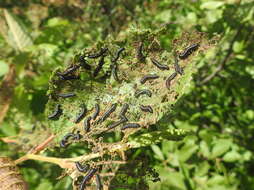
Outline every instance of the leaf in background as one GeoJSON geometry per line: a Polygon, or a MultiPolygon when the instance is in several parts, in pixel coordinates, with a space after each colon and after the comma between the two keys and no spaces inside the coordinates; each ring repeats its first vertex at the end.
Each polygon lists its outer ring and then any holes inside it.
{"type": "Polygon", "coordinates": [[[149,186],[151,190],[172,190],[187,190],[184,184],[184,178],[182,174],[174,171],[169,170],[167,167],[164,167],[160,166],[162,167],[157,167],[156,170],[159,171],[161,180],[161,183],[159,183],[149,182],[149,186]]]}
{"type": "Polygon", "coordinates": [[[158,158],[158,159],[163,160],[165,160],[164,156],[160,148],[158,147],[160,146],[155,145],[151,145],[151,147],[153,151],[156,155],[158,158]]]}
{"type": "Polygon", "coordinates": [[[198,150],[198,146],[196,145],[194,141],[187,141],[190,143],[186,143],[179,151],[177,151],[178,158],[181,162],[185,162],[189,159],[190,159],[193,154],[198,150]]]}
{"type": "Polygon", "coordinates": [[[42,180],[44,181],[40,183],[40,185],[35,189],[38,190],[44,190],[45,189],[50,190],[54,189],[52,188],[52,184],[47,180],[42,180]]]}
{"type": "Polygon", "coordinates": [[[175,172],[168,172],[168,175],[165,176],[166,178],[167,183],[171,184],[169,185],[173,187],[175,187],[171,189],[186,189],[185,185],[184,184],[184,176],[183,178],[182,174],[175,172]]]}
{"type": "Polygon", "coordinates": [[[205,176],[208,172],[211,167],[207,161],[205,161],[199,164],[200,165],[195,166],[196,169],[195,176],[205,176]]]}
{"type": "Polygon", "coordinates": [[[194,189],[193,185],[194,186],[191,180],[189,171],[187,167],[187,165],[186,165],[180,161],[179,164],[180,169],[182,174],[183,174],[184,178],[184,180],[185,186],[186,186],[188,190],[192,190],[194,189]]]}
{"type": "Polygon", "coordinates": [[[33,44],[32,40],[25,30],[21,25],[17,19],[7,10],[4,10],[4,13],[6,21],[9,27],[9,30],[11,39],[8,40],[8,42],[12,47],[21,51],[23,51],[25,47],[29,46],[33,44]]]}
{"type": "Polygon", "coordinates": [[[236,162],[236,161],[241,159],[241,156],[238,152],[234,151],[229,151],[231,152],[227,152],[223,157],[223,161],[228,162],[236,162]]]}
{"type": "Polygon", "coordinates": [[[199,7],[202,9],[216,9],[220,7],[226,3],[222,1],[206,1],[199,7]]]}
{"type": "Polygon", "coordinates": [[[200,146],[199,149],[200,153],[204,156],[208,158],[209,156],[210,158],[210,153],[211,155],[208,144],[204,141],[201,141],[200,145],[198,146],[200,146]]]}
{"type": "Polygon", "coordinates": [[[243,41],[238,41],[234,42],[233,46],[233,50],[235,53],[239,53],[239,52],[243,51],[244,47],[244,43],[246,42],[243,41]]]}
{"type": "Polygon", "coordinates": [[[9,67],[4,61],[0,60],[0,77],[4,76],[7,72],[8,74],[9,68],[9,67]]]}
{"type": "Polygon", "coordinates": [[[214,158],[220,156],[226,152],[227,152],[229,148],[230,148],[232,144],[231,140],[225,139],[220,139],[218,140],[217,140],[212,150],[212,157],[214,158]]]}

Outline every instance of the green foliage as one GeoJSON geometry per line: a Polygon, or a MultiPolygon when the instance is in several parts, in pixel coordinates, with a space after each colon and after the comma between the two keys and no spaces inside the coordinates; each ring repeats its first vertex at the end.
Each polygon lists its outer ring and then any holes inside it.
{"type": "MultiPolygon", "coordinates": [[[[192,135],[172,141],[165,141],[150,147],[144,147],[146,134],[133,136],[129,142],[138,143],[137,148],[128,152],[128,161],[135,161],[147,158],[149,167],[155,168],[160,175],[161,182],[154,182],[148,179],[150,189],[163,190],[171,189],[176,190],[199,190],[254,189],[253,164],[253,121],[254,117],[253,106],[253,83],[254,77],[253,56],[253,23],[254,4],[252,0],[235,1],[237,0],[221,1],[204,0],[198,1],[179,0],[143,1],[88,1],[80,4],[76,1],[70,1],[68,5],[59,1],[39,1],[31,0],[26,2],[7,1],[0,4],[9,8],[8,12],[15,14],[15,21],[6,20],[3,11],[1,11],[0,46],[0,81],[8,72],[9,64],[15,64],[17,75],[12,103],[5,119],[0,128],[0,137],[13,136],[26,133],[29,141],[26,146],[19,146],[28,140],[21,137],[17,146],[10,145],[0,142],[1,153],[16,158],[23,154],[12,150],[29,150],[49,135],[50,131],[44,115],[47,99],[48,82],[53,70],[66,68],[72,60],[74,54],[79,54],[81,49],[90,47],[96,42],[106,40],[109,34],[118,40],[127,32],[126,28],[150,28],[154,30],[164,26],[170,31],[167,35],[161,35],[159,40],[163,48],[170,52],[175,48],[171,44],[171,40],[178,37],[185,29],[194,28],[199,31],[206,32],[209,38],[217,34],[219,40],[215,50],[199,56],[195,67],[198,71],[194,78],[194,82],[188,84],[188,95],[180,99],[174,108],[174,112],[162,117],[156,125],[152,126],[148,134],[161,135],[162,131],[175,132],[192,132],[192,135]],[[7,40],[9,28],[14,32],[29,33],[34,44],[28,47],[25,42],[25,51],[16,51],[7,40]],[[32,124],[36,124],[35,134],[38,140],[28,133],[32,130],[32,124]],[[7,22],[12,22],[18,30],[12,29],[7,22]]],[[[51,164],[28,161],[21,165],[24,176],[30,185],[30,189],[71,189],[71,179],[66,177],[59,181],[55,179],[61,175],[61,170],[51,164]]],[[[48,156],[63,157],[74,157],[82,155],[87,151],[81,146],[76,144],[65,151],[53,148],[43,153],[48,156]]],[[[176,49],[180,51],[190,42],[186,40],[176,49]]],[[[183,82],[178,86],[179,90],[187,83],[183,82]]],[[[75,117],[76,112],[70,114],[71,118],[75,117]]],[[[82,81],[88,77],[84,74],[82,81]]],[[[72,107],[80,105],[75,102],[72,107]]],[[[123,90],[128,91],[127,85],[123,90]]],[[[143,166],[138,164],[131,167],[143,166]]],[[[173,134],[167,137],[172,139],[173,134]]]]}

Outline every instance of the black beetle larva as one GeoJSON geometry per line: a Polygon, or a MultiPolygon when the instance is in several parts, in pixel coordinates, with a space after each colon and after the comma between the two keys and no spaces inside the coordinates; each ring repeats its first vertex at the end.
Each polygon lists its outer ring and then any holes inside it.
{"type": "Polygon", "coordinates": [[[96,190],[103,190],[103,186],[101,180],[101,178],[99,174],[97,174],[95,175],[96,179],[96,190]]]}
{"type": "Polygon", "coordinates": [[[170,82],[177,76],[177,73],[175,72],[169,76],[166,80],[166,86],[169,90],[170,86],[170,82]]]}
{"type": "Polygon", "coordinates": [[[143,44],[144,43],[140,42],[138,47],[137,50],[137,57],[140,61],[144,61],[145,57],[143,54],[143,44]]]}
{"type": "Polygon", "coordinates": [[[83,167],[82,164],[79,162],[75,162],[75,165],[79,172],[87,172],[89,170],[90,166],[87,164],[86,163],[83,167]]]}
{"type": "Polygon", "coordinates": [[[93,53],[95,54],[88,55],[88,58],[94,58],[92,59],[97,58],[101,56],[105,53],[107,52],[108,48],[101,48],[101,50],[97,53],[93,53]]]}
{"type": "Polygon", "coordinates": [[[89,132],[90,130],[90,122],[92,118],[92,117],[89,116],[85,121],[84,119],[84,128],[85,132],[89,132]]]}
{"type": "Polygon", "coordinates": [[[85,59],[85,56],[81,55],[79,58],[79,62],[81,67],[87,70],[91,70],[91,67],[85,59]]]}
{"type": "Polygon", "coordinates": [[[142,95],[144,94],[150,97],[152,96],[152,92],[150,90],[146,89],[142,90],[137,90],[135,93],[135,97],[137,98],[142,95]]]}
{"type": "Polygon", "coordinates": [[[105,121],[110,115],[112,113],[116,110],[117,104],[112,104],[110,108],[104,113],[98,121],[99,123],[105,121]]]}
{"type": "Polygon", "coordinates": [[[177,56],[175,56],[175,60],[174,64],[175,72],[181,75],[183,75],[183,68],[181,68],[178,62],[178,60],[177,56]]]}
{"type": "Polygon", "coordinates": [[[143,84],[147,81],[149,80],[153,80],[159,78],[159,76],[155,74],[147,74],[149,75],[145,75],[145,76],[141,78],[140,83],[143,84]]]}
{"type": "Polygon", "coordinates": [[[67,133],[62,139],[62,140],[67,142],[70,137],[71,137],[75,138],[75,134],[71,133],[67,133]]]}
{"type": "Polygon", "coordinates": [[[57,95],[58,97],[67,98],[76,96],[76,94],[74,93],[66,93],[62,94],[59,94],[57,95]]]}
{"type": "Polygon", "coordinates": [[[91,168],[88,172],[86,176],[84,176],[80,186],[79,190],[84,190],[86,186],[86,184],[94,175],[97,171],[99,169],[95,168],[91,168]]]}
{"type": "Polygon", "coordinates": [[[54,111],[50,116],[49,114],[48,119],[57,119],[62,113],[61,105],[59,104],[58,103],[55,107],[54,111]]]}
{"type": "Polygon", "coordinates": [[[161,70],[169,70],[169,67],[166,65],[164,65],[160,63],[155,59],[154,58],[150,58],[151,62],[158,68],[161,70]]]}
{"type": "Polygon", "coordinates": [[[62,75],[62,74],[58,72],[59,73],[57,73],[60,79],[63,80],[75,80],[80,79],[80,76],[72,75],[62,75]]]}
{"type": "Polygon", "coordinates": [[[68,76],[63,76],[63,79],[66,80],[76,80],[80,79],[80,76],[72,75],[68,76]]]}
{"type": "Polygon", "coordinates": [[[115,58],[111,61],[114,62],[115,62],[119,59],[121,52],[125,50],[125,48],[123,47],[119,49],[118,50],[116,53],[116,54],[115,58]]]}
{"type": "Polygon", "coordinates": [[[68,145],[65,144],[67,143],[69,138],[72,137],[74,138],[72,139],[74,139],[78,138],[74,135],[76,134],[71,133],[67,133],[62,139],[60,142],[60,147],[64,148],[68,145]]]}
{"type": "Polygon", "coordinates": [[[124,115],[120,115],[119,118],[120,118],[122,122],[127,122],[128,120],[126,116],[124,115]]]}
{"type": "Polygon", "coordinates": [[[82,137],[81,133],[80,135],[79,132],[75,134],[74,135],[74,140],[80,140],[82,137]]]}
{"type": "Polygon", "coordinates": [[[125,116],[126,113],[129,108],[129,104],[125,103],[122,107],[122,108],[119,114],[119,117],[124,116],[125,116]]]}
{"type": "Polygon", "coordinates": [[[182,59],[186,59],[190,54],[191,56],[191,53],[197,50],[199,46],[199,43],[195,43],[191,45],[186,48],[183,52],[179,54],[179,58],[182,59]]]}
{"type": "Polygon", "coordinates": [[[119,80],[117,72],[117,66],[118,65],[114,64],[111,66],[112,70],[113,76],[116,81],[120,81],[119,80]]]}
{"type": "Polygon", "coordinates": [[[107,127],[107,131],[108,130],[112,129],[128,121],[128,119],[123,115],[121,115],[121,119],[120,120],[113,123],[107,127]]]}
{"type": "Polygon", "coordinates": [[[85,115],[87,110],[85,106],[84,105],[81,109],[81,111],[78,115],[74,121],[74,123],[78,123],[83,119],[85,115]]]}
{"type": "Polygon", "coordinates": [[[153,113],[153,111],[152,107],[148,105],[149,106],[141,105],[140,104],[140,109],[145,112],[148,112],[153,113]]]}
{"type": "Polygon", "coordinates": [[[100,110],[100,108],[99,104],[96,103],[95,106],[95,111],[93,115],[92,114],[92,119],[95,120],[99,114],[100,110]]]}
{"type": "Polygon", "coordinates": [[[130,128],[137,128],[142,127],[137,123],[128,123],[124,125],[124,126],[120,129],[123,130],[130,128]]]}
{"type": "Polygon", "coordinates": [[[77,71],[75,70],[79,69],[80,65],[75,65],[71,67],[70,67],[65,71],[62,73],[60,74],[63,75],[67,75],[71,73],[77,71]]]}
{"type": "Polygon", "coordinates": [[[66,146],[66,141],[62,140],[60,142],[60,146],[61,148],[65,148],[66,146]]]}
{"type": "Polygon", "coordinates": [[[104,58],[104,57],[103,55],[100,59],[98,64],[94,71],[93,76],[96,77],[102,68],[105,63],[104,58]]]}

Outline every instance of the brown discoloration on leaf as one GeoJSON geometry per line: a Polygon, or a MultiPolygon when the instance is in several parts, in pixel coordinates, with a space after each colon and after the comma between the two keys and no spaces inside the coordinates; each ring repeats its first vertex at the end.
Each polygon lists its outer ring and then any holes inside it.
{"type": "Polygon", "coordinates": [[[10,64],[9,71],[4,78],[2,84],[1,82],[0,91],[0,123],[2,122],[9,108],[11,101],[13,93],[13,92],[15,85],[15,76],[16,78],[15,66],[10,64]]]}

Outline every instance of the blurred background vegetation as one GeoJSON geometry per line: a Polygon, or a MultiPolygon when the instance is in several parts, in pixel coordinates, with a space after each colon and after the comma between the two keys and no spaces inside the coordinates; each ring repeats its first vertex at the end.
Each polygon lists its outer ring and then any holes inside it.
{"type": "MultiPolygon", "coordinates": [[[[170,119],[170,128],[188,129],[194,131],[196,135],[186,137],[183,141],[175,142],[166,141],[149,147],[133,150],[128,153],[129,157],[135,159],[143,157],[148,161],[150,167],[154,168],[160,175],[161,181],[157,182],[148,181],[151,190],[249,190],[254,189],[254,148],[253,144],[254,134],[254,49],[253,43],[254,37],[254,0],[121,0],[0,0],[0,101],[1,105],[0,114],[0,138],[17,135],[21,131],[31,132],[34,126],[44,128],[38,124],[45,119],[44,111],[47,98],[48,80],[54,68],[68,64],[75,52],[91,45],[98,40],[104,39],[109,35],[117,36],[128,27],[149,28],[154,29],[164,25],[169,25],[172,37],[162,39],[163,46],[167,49],[173,37],[178,35],[184,30],[193,27],[212,36],[216,35],[221,36],[209,62],[202,60],[198,63],[199,70],[194,79],[192,89],[182,102],[170,119]]],[[[40,190],[50,190],[71,189],[71,179],[67,177],[57,180],[61,173],[61,169],[51,164],[32,161],[25,161],[21,166],[22,172],[31,189],[40,190]]],[[[0,140],[1,155],[9,156],[15,159],[23,155],[11,142],[7,143],[0,140]]],[[[79,155],[81,147],[75,147],[64,152],[51,150],[46,155],[62,157],[70,157],[79,155]]]]}

